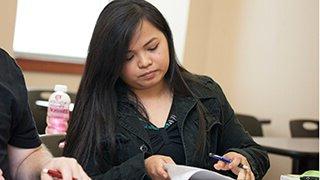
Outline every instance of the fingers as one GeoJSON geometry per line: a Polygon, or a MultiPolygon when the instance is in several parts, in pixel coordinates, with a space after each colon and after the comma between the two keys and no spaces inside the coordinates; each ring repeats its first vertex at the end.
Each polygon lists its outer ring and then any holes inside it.
{"type": "Polygon", "coordinates": [[[232,160],[231,164],[230,162],[229,164],[222,161],[218,161],[215,165],[214,163],[214,168],[217,170],[227,170],[234,169],[236,170],[241,161],[241,158],[235,156],[231,156],[228,154],[226,154],[225,157],[227,157],[227,158],[232,160]]]}
{"type": "Polygon", "coordinates": [[[246,174],[247,174],[244,169],[240,169],[238,175],[237,180],[246,180],[246,174]]]}
{"type": "Polygon", "coordinates": [[[164,178],[165,180],[168,176],[168,175],[163,166],[165,163],[165,162],[162,158],[161,160],[156,163],[158,164],[155,164],[153,172],[153,175],[164,178]]]}
{"type": "Polygon", "coordinates": [[[153,167],[150,167],[149,175],[152,177],[154,178],[152,179],[165,179],[169,176],[168,175],[164,168],[163,169],[164,160],[163,162],[159,161],[155,163],[151,166],[153,167]]]}
{"type": "Polygon", "coordinates": [[[175,164],[175,162],[173,161],[171,157],[166,156],[162,159],[166,162],[164,163],[175,164]]]}
{"type": "Polygon", "coordinates": [[[1,169],[0,170],[0,180],[4,180],[3,173],[1,169]]]}
{"type": "Polygon", "coordinates": [[[48,174],[43,171],[41,173],[41,180],[52,180],[53,178],[48,174]]]}
{"type": "Polygon", "coordinates": [[[255,180],[255,177],[252,171],[250,169],[250,180],[255,180]]]}
{"type": "MultiPolygon", "coordinates": [[[[77,173],[78,172],[72,172],[72,170],[72,169],[74,169],[69,166],[64,164],[59,170],[61,172],[63,179],[70,180],[73,178],[74,178],[78,179],[79,177],[77,173]]],[[[73,170],[73,171],[77,171],[75,170],[73,170]]]]}
{"type": "Polygon", "coordinates": [[[65,145],[65,141],[64,141],[60,143],[59,143],[58,147],[61,149],[64,149],[65,145]]]}
{"type": "Polygon", "coordinates": [[[168,174],[164,168],[165,161],[162,162],[164,163],[159,164],[156,169],[156,173],[158,174],[165,179],[169,178],[168,177],[168,174]]]}
{"type": "MultiPolygon", "coordinates": [[[[246,169],[240,168],[238,168],[238,175],[237,179],[244,180],[255,180],[254,174],[253,173],[250,168],[246,169]]],[[[247,161],[242,159],[241,163],[244,165],[248,166],[249,167],[250,167],[247,161]]],[[[232,172],[236,172],[232,169],[231,168],[232,172]]]]}
{"type": "Polygon", "coordinates": [[[250,168],[250,166],[246,158],[242,155],[238,153],[234,152],[228,152],[223,156],[231,160],[231,164],[230,162],[229,164],[222,161],[218,161],[215,165],[214,163],[214,168],[217,170],[231,170],[234,174],[238,175],[238,178],[236,179],[247,180],[254,180],[255,178],[250,168]],[[238,168],[240,167],[238,167],[240,163],[248,167],[248,169],[238,168]]]}
{"type": "Polygon", "coordinates": [[[80,174],[81,175],[81,179],[87,180],[91,180],[91,179],[85,172],[81,166],[79,165],[81,169],[80,174]]]}
{"type": "Polygon", "coordinates": [[[239,172],[237,179],[238,180],[255,180],[255,177],[252,171],[250,170],[240,169],[239,172]]]}
{"type": "Polygon", "coordinates": [[[215,165],[214,163],[214,168],[217,170],[229,170],[227,163],[225,163],[222,161],[218,161],[215,165]]]}
{"type": "Polygon", "coordinates": [[[242,159],[239,157],[233,157],[232,161],[228,166],[229,170],[230,169],[238,168],[238,166],[241,162],[242,159]]]}
{"type": "MultiPolygon", "coordinates": [[[[78,179],[90,179],[87,175],[83,170],[81,166],[79,165],[75,159],[71,158],[66,158],[62,157],[60,158],[55,158],[51,159],[49,163],[48,163],[43,167],[46,169],[56,170],[60,172],[63,178],[64,179],[68,179],[68,180],[73,178],[78,179]]],[[[44,173],[41,174],[41,179],[52,179],[48,174],[44,173]]]]}
{"type": "Polygon", "coordinates": [[[171,163],[175,164],[173,160],[169,157],[160,155],[154,155],[152,156],[151,156],[145,160],[145,164],[146,170],[149,176],[153,179],[169,179],[169,176],[167,172],[164,167],[164,164],[171,163]]]}

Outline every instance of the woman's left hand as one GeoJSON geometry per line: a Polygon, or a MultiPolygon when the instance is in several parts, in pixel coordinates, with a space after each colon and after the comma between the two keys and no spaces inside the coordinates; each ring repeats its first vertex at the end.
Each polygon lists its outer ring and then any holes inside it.
{"type": "Polygon", "coordinates": [[[224,155],[223,156],[231,160],[232,162],[229,164],[222,161],[218,161],[215,165],[214,163],[214,168],[217,170],[231,170],[234,174],[238,175],[237,179],[240,180],[254,180],[255,178],[255,177],[250,168],[250,166],[246,158],[242,155],[238,153],[234,152],[229,152],[224,155]],[[240,168],[237,166],[241,163],[249,167],[249,169],[247,170],[240,168]]]}

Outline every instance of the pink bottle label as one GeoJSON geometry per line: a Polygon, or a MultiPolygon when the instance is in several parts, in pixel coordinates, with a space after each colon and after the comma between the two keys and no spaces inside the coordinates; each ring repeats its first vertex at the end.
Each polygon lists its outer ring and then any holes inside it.
{"type": "Polygon", "coordinates": [[[46,133],[49,134],[61,134],[61,133],[65,134],[67,130],[68,126],[69,114],[69,108],[70,98],[65,94],[58,94],[54,93],[49,99],[49,106],[47,112],[47,122],[46,133]]]}

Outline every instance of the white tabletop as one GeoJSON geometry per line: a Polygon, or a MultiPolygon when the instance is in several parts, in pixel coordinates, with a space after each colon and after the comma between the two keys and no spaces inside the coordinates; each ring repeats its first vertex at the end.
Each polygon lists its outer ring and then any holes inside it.
{"type": "Polygon", "coordinates": [[[254,141],[260,145],[270,147],[277,148],[290,151],[295,151],[309,153],[315,153],[319,152],[319,138],[295,138],[277,137],[253,137],[254,141]]]}

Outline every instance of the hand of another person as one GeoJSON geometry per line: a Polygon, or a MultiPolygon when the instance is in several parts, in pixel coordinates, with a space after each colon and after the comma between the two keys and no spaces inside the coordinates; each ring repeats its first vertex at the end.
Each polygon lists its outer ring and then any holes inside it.
{"type": "Polygon", "coordinates": [[[60,149],[64,149],[65,145],[65,141],[61,142],[60,142],[58,146],[60,149]]]}
{"type": "Polygon", "coordinates": [[[229,152],[224,155],[224,157],[225,157],[233,161],[229,164],[222,161],[218,161],[215,165],[214,163],[214,168],[217,170],[231,170],[234,174],[238,175],[237,179],[240,180],[255,180],[254,174],[252,172],[250,168],[250,166],[246,158],[242,155],[238,153],[234,152],[229,152]],[[241,163],[249,167],[249,169],[247,170],[240,168],[237,166],[241,163]]]}
{"type": "Polygon", "coordinates": [[[0,180],[4,180],[3,173],[1,169],[0,170],[0,180]]]}
{"type": "MultiPolygon", "coordinates": [[[[79,164],[77,162],[74,158],[58,157],[60,158],[53,158],[42,168],[44,169],[55,170],[60,171],[64,180],[70,180],[73,178],[80,180],[86,180],[90,179],[79,164]]],[[[46,173],[42,172],[41,175],[41,179],[44,180],[48,180],[57,179],[52,177],[46,173]]]]}
{"type": "Polygon", "coordinates": [[[168,156],[157,155],[153,155],[146,159],[145,160],[145,164],[146,170],[149,176],[154,180],[168,180],[170,179],[168,174],[164,168],[164,164],[170,163],[171,164],[175,164],[175,162],[168,156]]]}

